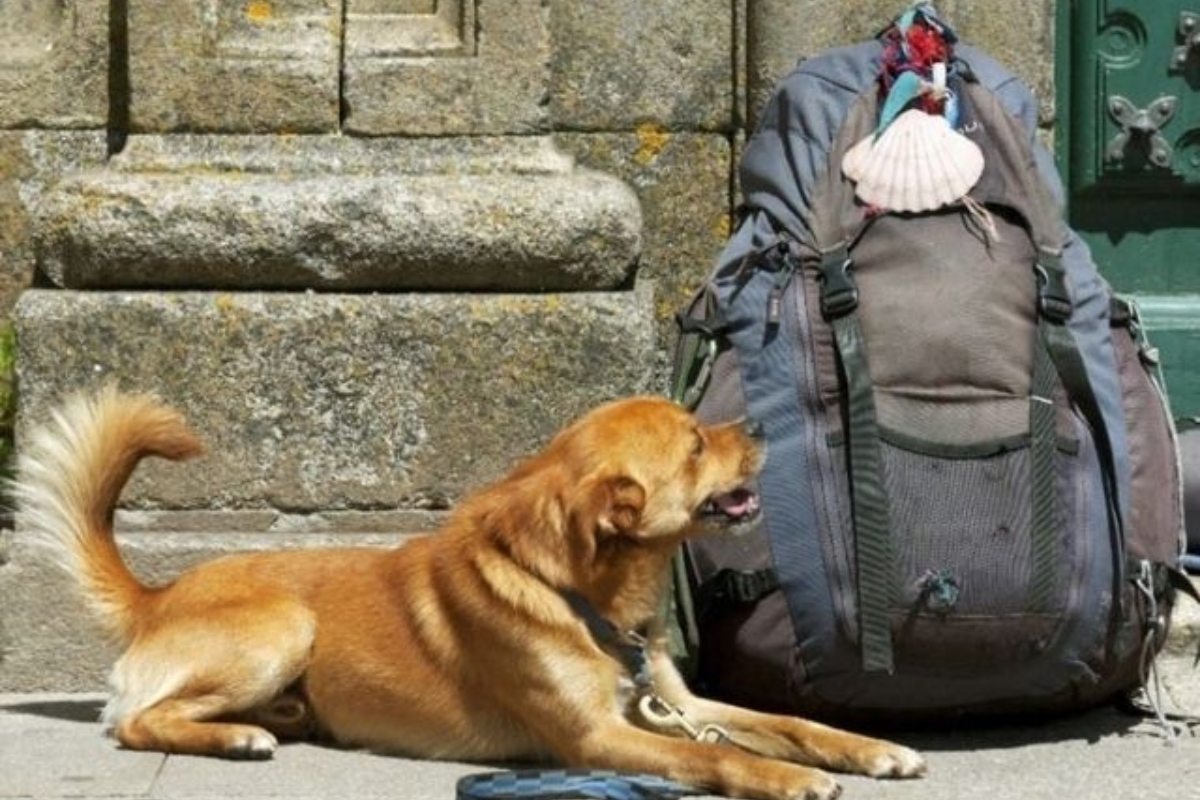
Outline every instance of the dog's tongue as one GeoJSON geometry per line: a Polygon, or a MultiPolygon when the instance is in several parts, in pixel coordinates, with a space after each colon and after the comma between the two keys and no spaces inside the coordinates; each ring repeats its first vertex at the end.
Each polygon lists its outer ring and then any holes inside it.
{"type": "Polygon", "coordinates": [[[744,517],[752,514],[758,509],[758,497],[747,489],[737,489],[732,492],[714,497],[713,500],[722,513],[734,518],[744,517]]]}

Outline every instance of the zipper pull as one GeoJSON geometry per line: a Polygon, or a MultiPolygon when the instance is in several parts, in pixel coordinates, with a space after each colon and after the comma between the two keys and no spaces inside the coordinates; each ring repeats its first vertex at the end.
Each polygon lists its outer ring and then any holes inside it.
{"type": "Polygon", "coordinates": [[[796,270],[796,263],[785,243],[780,243],[779,252],[781,264],[773,286],[768,297],[766,322],[770,326],[776,326],[780,323],[782,314],[783,295],[796,270]]]}

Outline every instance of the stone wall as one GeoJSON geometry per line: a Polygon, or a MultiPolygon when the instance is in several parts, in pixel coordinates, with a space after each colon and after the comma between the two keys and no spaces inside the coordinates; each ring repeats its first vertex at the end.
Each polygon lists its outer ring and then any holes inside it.
{"type": "MultiPolygon", "coordinates": [[[[429,528],[468,489],[493,478],[578,412],[609,397],[664,389],[672,316],[707,272],[730,229],[738,148],[775,79],[806,54],[871,35],[906,4],[902,0],[831,3],[784,0],[0,0],[0,309],[18,331],[19,437],[62,393],[106,379],[157,393],[185,410],[211,444],[211,456],[186,466],[147,464],[136,474],[119,521],[131,560],[152,581],[219,551],[331,541],[375,542],[429,528]]],[[[15,531],[0,541],[0,690],[97,688],[106,660],[43,554],[15,531]]],[[[1030,82],[1043,100],[1043,125],[1053,128],[1052,1],[939,3],[966,39],[993,51],[1030,82]]]]}

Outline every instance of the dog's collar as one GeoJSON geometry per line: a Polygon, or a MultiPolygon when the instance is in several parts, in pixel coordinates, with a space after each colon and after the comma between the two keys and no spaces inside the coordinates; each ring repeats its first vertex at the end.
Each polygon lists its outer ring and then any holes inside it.
{"type": "Polygon", "coordinates": [[[634,682],[639,696],[637,707],[642,719],[652,727],[680,731],[695,740],[712,743],[733,742],[728,730],[717,724],[697,725],[687,716],[682,708],[668,701],[656,691],[651,678],[646,650],[647,639],[637,631],[623,631],[597,611],[594,605],[581,594],[573,590],[563,589],[559,593],[585,624],[597,644],[621,663],[634,682]]]}
{"type": "Polygon", "coordinates": [[[639,689],[648,690],[652,688],[652,684],[646,650],[646,638],[636,631],[630,630],[623,631],[610,620],[600,614],[594,605],[580,593],[571,589],[561,589],[560,594],[575,613],[585,624],[596,643],[620,663],[639,689]]]}

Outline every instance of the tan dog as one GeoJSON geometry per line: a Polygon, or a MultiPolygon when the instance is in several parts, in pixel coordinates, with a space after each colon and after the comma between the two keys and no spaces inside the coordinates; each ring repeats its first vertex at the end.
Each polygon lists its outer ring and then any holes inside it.
{"type": "Polygon", "coordinates": [[[755,434],[740,423],[703,427],[685,410],[665,400],[641,397],[604,406],[583,417],[501,481],[461,503],[443,531],[396,549],[329,549],[230,556],[195,567],[165,587],[145,587],[126,567],[115,544],[110,520],[122,488],[142,456],[182,459],[201,453],[202,446],[178,413],[145,396],[128,396],[110,388],[67,404],[47,427],[34,433],[20,463],[17,488],[22,530],[58,545],[93,608],[124,650],[111,675],[114,694],[105,715],[124,747],[240,758],[269,758],[281,736],[318,732],[338,743],[428,758],[483,760],[553,758],[574,766],[652,773],[728,795],[761,798],[834,797],[840,788],[820,767],[887,778],[923,775],[923,760],[909,749],[788,717],[753,712],[692,697],[671,663],[657,619],[671,558],[684,536],[727,529],[757,513],[757,500],[747,487],[761,466],[762,448],[755,434]],[[729,730],[731,743],[715,744],[655,729],[638,692],[667,716],[680,713],[698,726],[714,724],[729,730]]]}

